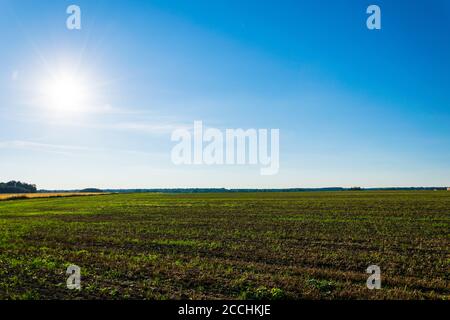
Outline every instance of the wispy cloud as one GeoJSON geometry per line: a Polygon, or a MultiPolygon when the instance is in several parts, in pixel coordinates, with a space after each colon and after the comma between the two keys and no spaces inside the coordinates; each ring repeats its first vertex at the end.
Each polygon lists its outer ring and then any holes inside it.
{"type": "Polygon", "coordinates": [[[109,122],[86,122],[64,121],[53,121],[49,123],[52,125],[68,127],[68,126],[75,127],[91,129],[105,130],[122,131],[138,133],[155,134],[161,135],[164,134],[169,134],[173,131],[177,129],[189,128],[192,127],[192,124],[164,122],[135,121],[109,122]]]}
{"type": "Polygon", "coordinates": [[[11,80],[14,81],[18,80],[19,78],[19,72],[18,70],[14,70],[13,72],[12,70],[11,76],[11,80]]]}
{"type": "Polygon", "coordinates": [[[133,131],[147,133],[157,133],[161,134],[165,133],[169,133],[176,129],[186,128],[190,126],[183,124],[160,124],[140,122],[122,122],[124,123],[119,123],[107,126],[107,128],[112,129],[118,130],[133,131]]]}
{"type": "Polygon", "coordinates": [[[35,142],[29,141],[22,141],[17,140],[13,141],[0,141],[0,149],[15,149],[37,151],[50,152],[54,153],[65,154],[71,154],[71,153],[83,151],[83,152],[93,150],[86,147],[76,146],[62,145],[42,143],[35,142]]]}
{"type": "Polygon", "coordinates": [[[16,140],[14,141],[0,141],[0,149],[11,149],[32,151],[41,152],[47,152],[60,154],[67,155],[71,155],[83,153],[99,153],[103,154],[108,152],[130,154],[136,155],[153,156],[158,154],[143,151],[133,150],[114,149],[108,148],[94,148],[82,146],[66,145],[54,144],[42,143],[30,141],[24,141],[16,140]]]}

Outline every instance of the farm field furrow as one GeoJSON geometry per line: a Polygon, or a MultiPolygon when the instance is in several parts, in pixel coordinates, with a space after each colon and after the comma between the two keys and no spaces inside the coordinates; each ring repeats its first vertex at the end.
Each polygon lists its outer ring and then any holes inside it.
{"type": "Polygon", "coordinates": [[[169,194],[111,194],[83,197],[36,198],[0,202],[0,299],[300,299],[450,299],[450,268],[450,191],[343,191],[338,192],[169,194]],[[81,268],[81,291],[66,289],[66,268],[73,264],[81,268]],[[370,291],[366,286],[368,265],[378,265],[381,269],[382,289],[370,291]]]}

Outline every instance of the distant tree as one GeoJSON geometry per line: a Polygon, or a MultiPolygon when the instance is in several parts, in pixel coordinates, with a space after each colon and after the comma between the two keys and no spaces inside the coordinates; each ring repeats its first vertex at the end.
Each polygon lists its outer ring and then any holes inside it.
{"type": "Polygon", "coordinates": [[[80,192],[85,193],[102,193],[103,191],[99,189],[95,188],[88,188],[84,189],[78,191],[80,192]]]}
{"type": "Polygon", "coordinates": [[[37,189],[36,185],[32,184],[25,183],[18,181],[11,181],[4,183],[0,183],[0,193],[36,193],[37,189]]]}

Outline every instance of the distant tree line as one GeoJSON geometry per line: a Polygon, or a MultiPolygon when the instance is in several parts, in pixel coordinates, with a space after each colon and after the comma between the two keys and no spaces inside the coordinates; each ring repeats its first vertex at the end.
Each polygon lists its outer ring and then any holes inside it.
{"type": "MultiPolygon", "coordinates": [[[[156,193],[228,193],[259,192],[311,192],[334,191],[391,191],[436,190],[447,190],[447,187],[397,187],[375,188],[371,188],[353,187],[349,188],[337,187],[325,187],[321,188],[285,188],[277,189],[273,188],[269,189],[238,189],[216,188],[156,188],[134,189],[103,189],[91,188],[71,190],[44,190],[42,189],[37,192],[42,193],[63,193],[67,192],[74,193],[72,192],[93,193],[97,192],[112,193],[149,193],[147,192],[156,193]]],[[[0,190],[0,193],[5,193],[0,190]]]]}
{"type": "Polygon", "coordinates": [[[18,181],[11,181],[4,183],[0,183],[0,193],[36,193],[37,191],[36,185],[32,184],[25,183],[18,181]]]}
{"type": "Polygon", "coordinates": [[[160,188],[138,189],[103,189],[102,192],[113,193],[144,193],[148,192],[165,193],[224,193],[263,192],[312,192],[335,191],[394,191],[433,190],[446,190],[446,187],[398,187],[376,188],[371,188],[353,187],[349,188],[339,187],[324,187],[322,188],[284,188],[276,189],[278,188],[262,189],[238,189],[216,188],[160,188]]]}

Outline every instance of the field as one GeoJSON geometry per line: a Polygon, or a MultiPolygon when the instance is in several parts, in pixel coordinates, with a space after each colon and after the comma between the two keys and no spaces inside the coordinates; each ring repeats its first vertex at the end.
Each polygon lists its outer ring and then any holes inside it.
{"type": "Polygon", "coordinates": [[[18,200],[23,199],[44,198],[65,197],[79,196],[98,195],[101,193],[94,193],[72,192],[74,193],[68,192],[64,192],[66,193],[32,193],[10,194],[0,194],[0,201],[5,200],[18,200]]]}
{"type": "Polygon", "coordinates": [[[283,299],[450,299],[449,269],[450,263],[450,191],[392,191],[356,191],[350,192],[168,194],[113,194],[83,197],[42,198],[12,201],[0,201],[0,299],[283,299]],[[66,289],[66,269],[71,263],[81,267],[81,291],[66,289]],[[382,279],[381,290],[368,290],[366,268],[373,264],[380,266],[382,279]]]}

